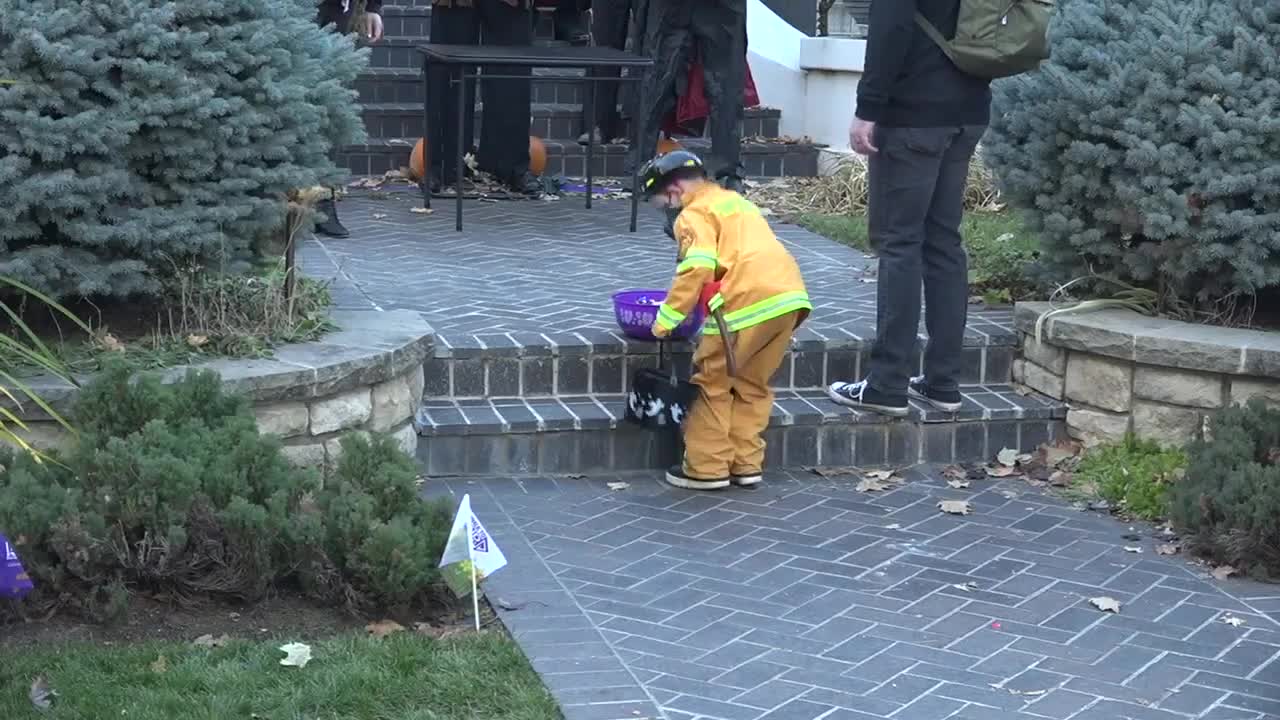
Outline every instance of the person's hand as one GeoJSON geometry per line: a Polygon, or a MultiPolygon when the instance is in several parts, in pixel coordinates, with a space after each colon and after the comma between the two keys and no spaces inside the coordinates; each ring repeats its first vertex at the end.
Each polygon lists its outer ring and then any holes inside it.
{"type": "Polygon", "coordinates": [[[875,123],[855,117],[851,124],[849,132],[850,146],[856,152],[863,155],[869,155],[878,152],[873,142],[875,127],[875,123]]]}
{"type": "Polygon", "coordinates": [[[363,16],[363,24],[362,33],[371,43],[379,41],[383,37],[384,29],[383,21],[380,14],[376,13],[365,13],[363,16]]]}
{"type": "Polygon", "coordinates": [[[657,323],[655,323],[651,328],[651,332],[655,338],[660,340],[664,339],[670,335],[670,331],[663,328],[657,323]]]}

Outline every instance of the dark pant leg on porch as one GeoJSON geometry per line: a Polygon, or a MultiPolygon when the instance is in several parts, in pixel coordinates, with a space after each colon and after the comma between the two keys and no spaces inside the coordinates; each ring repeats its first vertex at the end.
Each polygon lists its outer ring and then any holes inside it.
{"type": "Polygon", "coordinates": [[[644,55],[653,59],[654,63],[639,93],[635,119],[643,122],[643,135],[632,159],[638,168],[655,154],[660,122],[676,105],[676,89],[678,80],[688,72],[688,62],[692,39],[690,28],[692,8],[687,0],[649,0],[648,14],[645,23],[644,55]]]}
{"type": "MultiPolygon", "coordinates": [[[[452,185],[457,174],[455,166],[457,139],[457,87],[450,84],[451,68],[439,65],[432,65],[429,87],[430,136],[426,140],[430,147],[431,174],[445,185],[452,185]]],[[[474,7],[436,6],[432,8],[429,39],[431,43],[442,44],[474,45],[479,42],[480,33],[479,17],[474,7]]],[[[463,103],[467,109],[464,113],[463,138],[464,155],[474,146],[475,80],[467,82],[467,89],[463,103]]]]}
{"type": "MultiPolygon", "coordinates": [[[[530,79],[501,80],[481,79],[483,112],[477,161],[480,168],[504,181],[517,180],[529,171],[529,137],[532,93],[530,79]]],[[[481,44],[495,46],[527,46],[533,43],[532,13],[526,6],[513,7],[502,0],[476,0],[481,19],[481,44]]],[[[484,71],[499,75],[531,76],[531,68],[496,66],[484,71]]]]}
{"type": "MultiPolygon", "coordinates": [[[[633,2],[629,0],[594,0],[592,8],[592,35],[596,46],[613,48],[619,50],[625,49],[633,2]]],[[[620,115],[618,111],[619,83],[611,81],[597,83],[595,113],[595,118],[585,118],[584,131],[599,127],[603,142],[622,136],[623,130],[620,115]]],[[[606,70],[594,69],[589,72],[590,77],[621,77],[620,69],[614,68],[606,70]]],[[[590,86],[584,90],[590,93],[590,86]]]]}
{"type": "Polygon", "coordinates": [[[744,111],[743,107],[746,77],[746,0],[704,0],[693,5],[692,32],[700,52],[704,75],[704,85],[709,108],[708,120],[711,140],[711,153],[704,161],[710,174],[740,176],[740,129],[744,111]]]}
{"type": "Polygon", "coordinates": [[[965,183],[970,160],[985,127],[895,128],[879,127],[874,141],[879,151],[869,157],[869,236],[879,255],[877,286],[877,338],[870,357],[869,383],[876,391],[894,397],[904,397],[909,378],[915,374],[914,355],[921,311],[921,289],[923,283],[928,304],[929,348],[926,363],[926,381],[939,390],[954,390],[960,367],[968,298],[967,259],[959,232],[965,183]]]}

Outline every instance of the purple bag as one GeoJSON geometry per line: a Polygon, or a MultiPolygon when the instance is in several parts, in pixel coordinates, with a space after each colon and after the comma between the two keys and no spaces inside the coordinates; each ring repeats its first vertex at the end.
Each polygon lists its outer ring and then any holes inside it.
{"type": "Polygon", "coordinates": [[[21,564],[16,552],[4,536],[0,533],[0,544],[3,548],[3,555],[0,559],[0,598],[20,599],[26,596],[33,588],[33,584],[21,564]]]}

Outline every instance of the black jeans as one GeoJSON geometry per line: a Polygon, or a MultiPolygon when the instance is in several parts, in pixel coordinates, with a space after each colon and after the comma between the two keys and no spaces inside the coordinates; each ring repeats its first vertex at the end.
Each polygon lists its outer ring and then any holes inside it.
{"type": "Polygon", "coordinates": [[[948,392],[957,388],[968,303],[967,258],[959,230],[963,214],[963,201],[970,162],[986,128],[982,126],[927,128],[877,128],[874,141],[879,151],[869,159],[869,237],[878,255],[877,308],[877,338],[870,357],[869,385],[880,393],[895,397],[905,396],[908,380],[914,373],[913,363],[921,311],[921,288],[923,283],[925,320],[928,337],[924,355],[924,377],[931,388],[948,392]]]}
{"type": "MultiPolygon", "coordinates": [[[[530,80],[484,80],[480,81],[484,110],[479,147],[476,158],[478,167],[505,182],[518,179],[529,170],[529,136],[532,93],[530,80]]],[[[530,10],[524,6],[514,7],[501,0],[476,0],[474,6],[433,6],[430,27],[430,42],[444,44],[511,46],[532,45],[533,31],[530,10]]],[[[429,138],[432,173],[446,185],[451,184],[455,175],[457,124],[457,87],[450,85],[448,67],[432,67],[429,89],[431,113],[429,138]]],[[[474,136],[475,83],[468,80],[464,100],[463,132],[464,153],[471,148],[474,136]]],[[[491,74],[522,76],[531,75],[529,67],[486,67],[491,74]]]]}

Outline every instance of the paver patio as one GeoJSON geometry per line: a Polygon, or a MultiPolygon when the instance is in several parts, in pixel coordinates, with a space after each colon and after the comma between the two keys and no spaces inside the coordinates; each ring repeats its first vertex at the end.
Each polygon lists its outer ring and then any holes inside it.
{"type": "MultiPolygon", "coordinates": [[[[659,212],[642,206],[638,233],[628,233],[629,200],[599,199],[591,211],[584,210],[581,196],[569,196],[557,201],[467,202],[463,233],[454,230],[452,203],[438,200],[431,216],[410,212],[420,201],[413,190],[405,187],[350,198],[340,204],[339,213],[353,235],[347,239],[312,239],[303,245],[299,254],[301,268],[313,277],[336,278],[334,299],[345,309],[413,309],[421,311],[447,344],[462,335],[516,332],[549,334],[588,331],[617,331],[610,296],[617,290],[640,287],[666,288],[674,271],[675,245],[663,232],[659,212]]],[[[799,261],[816,308],[804,330],[825,338],[874,338],[875,286],[866,272],[874,263],[861,253],[795,226],[781,225],[777,233],[799,261]]],[[[1012,344],[1011,312],[1004,310],[973,311],[968,334],[972,344],[1012,344]]]]}
{"type": "Polygon", "coordinates": [[[850,481],[807,475],[771,475],[760,489],[701,494],[665,487],[654,474],[635,477],[431,479],[429,493],[471,494],[472,504],[511,562],[487,582],[487,594],[564,709],[566,720],[819,720],[1037,720],[1259,720],[1280,716],[1280,588],[1236,580],[1218,583],[1180,557],[1157,557],[1150,529],[1131,528],[1109,517],[1080,511],[1017,482],[975,481],[969,490],[950,490],[936,473],[921,469],[902,487],[877,495],[858,494],[850,481]],[[964,517],[940,514],[938,500],[969,498],[975,511],[964,517]],[[1123,603],[1119,615],[1099,612],[1087,600],[1105,594],[1123,603]]]}

